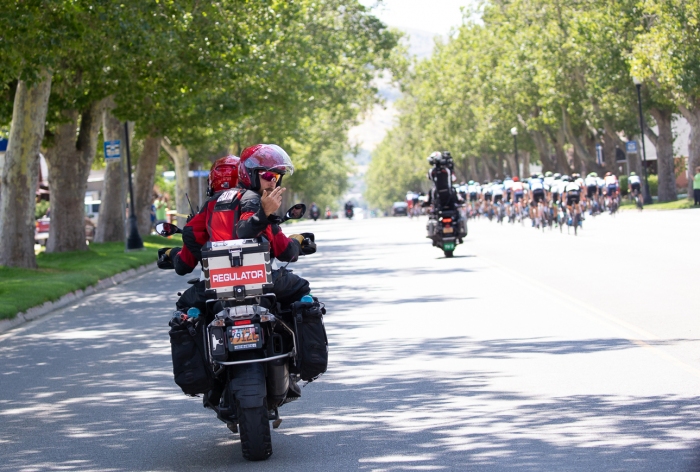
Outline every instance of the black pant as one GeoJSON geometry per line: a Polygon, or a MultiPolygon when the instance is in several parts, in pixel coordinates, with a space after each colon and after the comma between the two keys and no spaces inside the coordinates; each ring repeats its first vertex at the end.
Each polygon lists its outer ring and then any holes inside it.
{"type": "Polygon", "coordinates": [[[700,189],[694,189],[694,205],[700,205],[700,189]]]}
{"type": "MultiPolygon", "coordinates": [[[[309,282],[284,268],[272,272],[273,292],[277,296],[277,301],[283,305],[288,305],[299,300],[305,295],[310,293],[309,282]]],[[[176,306],[178,310],[186,310],[191,307],[197,307],[203,314],[206,308],[205,281],[199,281],[188,288],[176,302],[176,306]]]]}

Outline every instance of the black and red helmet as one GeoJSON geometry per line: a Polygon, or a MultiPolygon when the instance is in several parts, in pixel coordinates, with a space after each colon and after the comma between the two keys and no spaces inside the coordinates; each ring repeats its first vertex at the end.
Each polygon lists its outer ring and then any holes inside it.
{"type": "MultiPolygon", "coordinates": [[[[238,177],[239,185],[244,188],[256,191],[260,188],[259,177],[259,172],[269,171],[277,173],[281,175],[289,174],[293,174],[294,167],[288,154],[279,146],[272,144],[259,144],[247,148],[242,152],[238,169],[238,177]]],[[[277,182],[277,186],[281,185],[281,177],[277,182]]]]}
{"type": "Polygon", "coordinates": [[[236,187],[238,182],[238,167],[240,160],[237,156],[230,155],[216,160],[211,167],[208,180],[208,193],[210,196],[220,191],[236,187]]]}

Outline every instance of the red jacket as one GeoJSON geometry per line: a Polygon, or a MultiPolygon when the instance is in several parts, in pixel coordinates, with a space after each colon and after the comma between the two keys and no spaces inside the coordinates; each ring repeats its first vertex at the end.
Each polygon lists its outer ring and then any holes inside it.
{"type": "Polygon", "coordinates": [[[201,211],[191,219],[183,229],[183,248],[171,256],[176,272],[180,275],[189,274],[201,260],[201,249],[209,241],[216,241],[265,237],[270,243],[271,256],[283,261],[296,261],[300,253],[300,246],[299,242],[284,235],[279,225],[269,220],[262,208],[260,195],[253,191],[237,188],[216,194],[206,202],[201,211]]]}

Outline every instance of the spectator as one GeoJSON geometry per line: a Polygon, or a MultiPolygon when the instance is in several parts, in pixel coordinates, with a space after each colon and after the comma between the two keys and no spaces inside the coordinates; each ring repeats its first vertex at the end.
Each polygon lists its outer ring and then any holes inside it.
{"type": "Polygon", "coordinates": [[[164,222],[167,222],[167,215],[166,213],[168,204],[167,203],[167,196],[159,195],[155,202],[156,220],[156,224],[164,222]]]}
{"type": "Polygon", "coordinates": [[[693,185],[694,195],[694,206],[700,206],[700,166],[699,166],[697,167],[696,168],[696,173],[694,177],[693,185]]]}

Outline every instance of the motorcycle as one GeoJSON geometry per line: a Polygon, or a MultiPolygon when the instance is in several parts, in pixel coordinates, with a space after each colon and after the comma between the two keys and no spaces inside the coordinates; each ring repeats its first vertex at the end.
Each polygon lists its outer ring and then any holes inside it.
{"type": "Polygon", "coordinates": [[[345,215],[348,219],[352,219],[354,215],[354,211],[352,207],[346,207],[345,210],[345,215]]]}
{"type": "Polygon", "coordinates": [[[315,222],[320,216],[320,211],[318,207],[314,205],[310,209],[310,216],[315,222]]]}
{"type": "MultiPolygon", "coordinates": [[[[312,381],[327,370],[327,339],[322,320],[325,309],[322,303],[308,295],[288,306],[279,304],[272,290],[272,272],[268,242],[262,238],[210,242],[202,248],[202,271],[206,289],[206,304],[204,312],[191,308],[185,313],[176,312],[170,323],[170,332],[175,382],[189,395],[204,394],[204,406],[214,411],[233,433],[239,433],[243,458],[251,461],[266,460],[272,453],[270,422],[275,430],[282,422],[278,409],[283,405],[298,398],[301,393],[297,384],[298,380],[312,381]],[[191,349],[195,344],[200,352],[183,364],[177,360],[184,354],[178,342],[181,337],[186,341],[182,345],[191,349]],[[204,363],[204,367],[194,373],[186,370],[196,363],[204,363]],[[191,381],[200,371],[206,373],[196,385],[191,381]]],[[[163,237],[183,232],[177,226],[161,222],[155,229],[163,237]]],[[[301,218],[306,210],[305,204],[297,204],[288,211],[281,221],[301,218]]],[[[306,233],[301,252],[306,255],[314,253],[316,249],[313,233],[306,233]]],[[[200,281],[195,278],[188,282],[194,284],[200,281]]]]}
{"type": "Polygon", "coordinates": [[[458,210],[440,210],[436,212],[432,212],[428,220],[427,229],[428,233],[427,238],[431,239],[434,247],[438,247],[443,251],[446,258],[452,258],[457,244],[463,244],[463,239],[467,234],[467,226],[465,218],[459,218],[458,210]]]}

